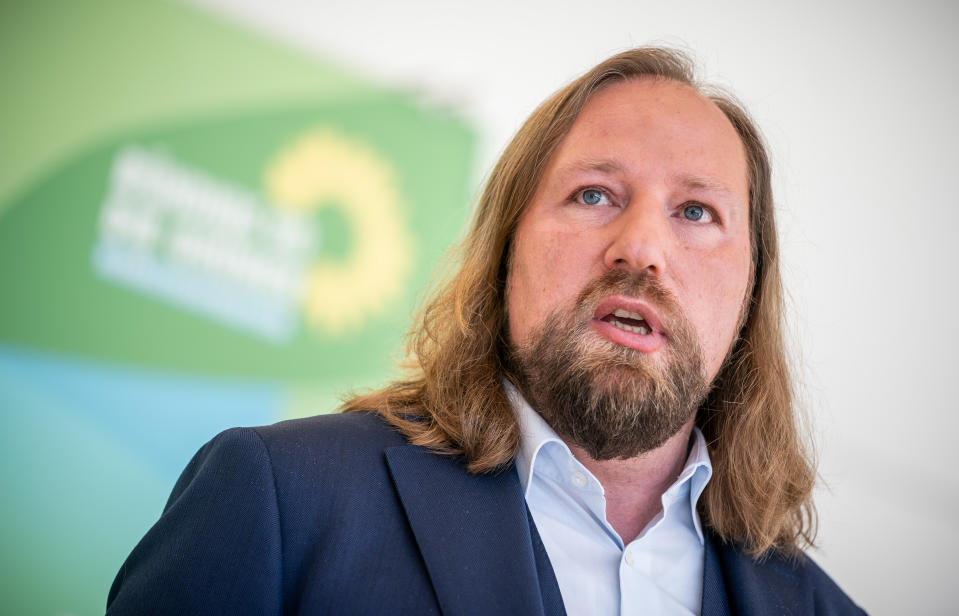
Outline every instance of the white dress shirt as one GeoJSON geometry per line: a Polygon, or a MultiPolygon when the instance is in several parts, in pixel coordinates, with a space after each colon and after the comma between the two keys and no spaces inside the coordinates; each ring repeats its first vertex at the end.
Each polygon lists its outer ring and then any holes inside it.
{"type": "Polygon", "coordinates": [[[692,446],[685,465],[677,480],[662,494],[662,511],[653,518],[635,540],[625,545],[606,517],[606,501],[602,485],[571,453],[567,446],[513,386],[507,383],[506,388],[521,431],[521,444],[516,459],[516,466],[528,505],[551,562],[569,616],[629,614],[667,615],[700,615],[704,561],[704,540],[695,504],[713,473],[703,435],[695,427],[692,446]]]}

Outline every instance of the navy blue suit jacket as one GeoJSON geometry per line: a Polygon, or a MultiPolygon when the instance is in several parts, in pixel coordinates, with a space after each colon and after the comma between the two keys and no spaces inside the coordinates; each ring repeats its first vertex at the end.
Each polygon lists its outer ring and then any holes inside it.
{"type": "MultiPolygon", "coordinates": [[[[564,614],[562,599],[545,550],[528,511],[515,469],[494,475],[469,475],[457,458],[438,455],[412,445],[373,414],[354,413],[283,422],[269,427],[227,430],[199,450],[178,481],[160,519],[135,548],[116,577],[108,598],[108,614],[530,614],[564,614]]],[[[707,541],[702,614],[858,614],[862,613],[812,561],[795,562],[775,554],[758,563],[737,547],[709,537],[707,541]]]]}

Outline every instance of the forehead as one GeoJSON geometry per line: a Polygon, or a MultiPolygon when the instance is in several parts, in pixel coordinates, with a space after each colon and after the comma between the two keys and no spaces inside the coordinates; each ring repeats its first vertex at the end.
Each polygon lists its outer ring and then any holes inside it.
{"type": "Polygon", "coordinates": [[[726,116],[714,103],[686,85],[670,80],[643,78],[614,83],[597,92],[586,104],[547,165],[546,175],[588,167],[601,172],[674,179],[678,183],[691,183],[723,189],[741,196],[748,196],[748,176],[745,149],[738,133],[726,116]]]}

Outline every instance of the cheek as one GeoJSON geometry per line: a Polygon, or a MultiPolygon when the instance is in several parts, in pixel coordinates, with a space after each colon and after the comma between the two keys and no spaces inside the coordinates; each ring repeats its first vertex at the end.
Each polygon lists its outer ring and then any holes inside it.
{"type": "Polygon", "coordinates": [[[533,326],[532,317],[539,310],[535,304],[536,298],[539,294],[543,283],[542,276],[537,260],[528,248],[528,243],[524,241],[522,236],[517,234],[516,243],[512,256],[507,281],[507,307],[508,329],[511,340],[515,343],[521,344],[526,341],[529,331],[533,326]]]}
{"type": "Polygon", "coordinates": [[[729,259],[703,259],[700,264],[713,263],[714,266],[703,265],[696,269],[696,277],[687,285],[687,289],[699,288],[701,292],[694,294],[694,314],[687,314],[693,321],[698,332],[708,375],[710,379],[716,375],[738,332],[737,327],[744,302],[750,268],[748,252],[745,258],[738,254],[729,259]]]}
{"type": "Polygon", "coordinates": [[[574,304],[579,294],[589,279],[590,272],[583,248],[577,241],[577,236],[553,230],[547,233],[537,234],[516,233],[516,244],[507,281],[507,304],[510,337],[515,341],[521,343],[527,340],[529,333],[539,325],[549,314],[558,309],[570,309],[574,304]]]}

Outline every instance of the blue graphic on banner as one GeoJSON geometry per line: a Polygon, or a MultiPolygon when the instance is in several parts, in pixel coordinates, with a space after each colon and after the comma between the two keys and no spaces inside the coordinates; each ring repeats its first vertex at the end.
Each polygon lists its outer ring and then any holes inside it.
{"type": "MultiPolygon", "coordinates": [[[[7,418],[37,407],[41,397],[43,407],[61,412],[97,431],[120,447],[128,449],[160,474],[175,479],[196,450],[219,431],[237,425],[262,425],[276,421],[280,406],[280,388],[270,384],[253,384],[224,379],[220,382],[184,375],[159,374],[129,367],[63,357],[0,345],[0,407],[7,418]],[[24,394],[36,399],[24,404],[24,394]]],[[[49,425],[31,426],[30,416],[20,418],[31,433],[51,429],[49,425]]]]}

